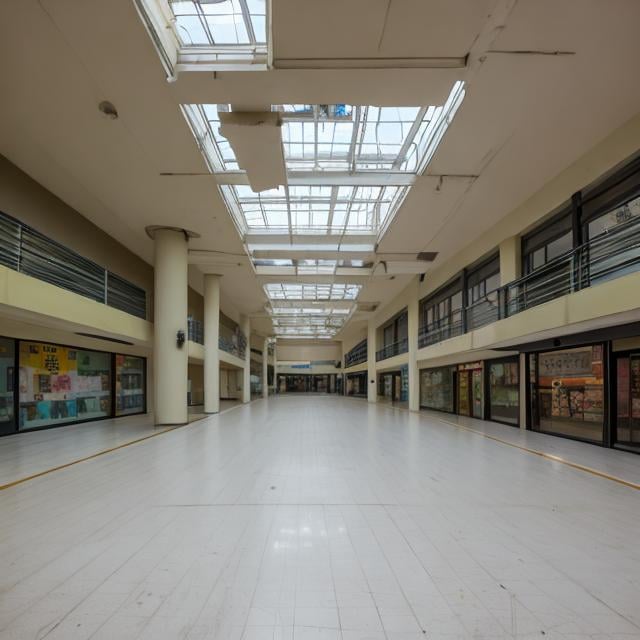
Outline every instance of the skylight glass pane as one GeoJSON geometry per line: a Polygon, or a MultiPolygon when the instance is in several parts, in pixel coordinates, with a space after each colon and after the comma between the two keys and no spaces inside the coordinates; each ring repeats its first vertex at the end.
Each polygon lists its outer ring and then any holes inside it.
{"type": "Polygon", "coordinates": [[[219,45],[247,45],[266,44],[266,3],[262,0],[247,0],[246,4],[238,0],[223,0],[214,2],[205,0],[186,1],[182,0],[169,0],[169,5],[175,18],[175,32],[181,45],[185,47],[211,47],[219,45]]]}
{"type": "Polygon", "coordinates": [[[270,299],[277,300],[355,300],[361,289],[361,285],[336,283],[332,284],[322,284],[310,283],[306,284],[292,283],[274,283],[264,285],[265,292],[270,299]]]}

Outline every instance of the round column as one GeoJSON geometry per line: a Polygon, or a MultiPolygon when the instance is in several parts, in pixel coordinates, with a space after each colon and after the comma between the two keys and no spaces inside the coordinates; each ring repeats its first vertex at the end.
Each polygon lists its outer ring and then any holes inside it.
{"type": "Polygon", "coordinates": [[[155,424],[170,425],[184,424],[188,421],[187,404],[188,376],[188,352],[186,331],[188,308],[188,238],[185,231],[165,228],[156,228],[153,233],[155,248],[154,271],[154,357],[153,367],[155,412],[154,417],[155,424]],[[179,345],[179,335],[181,331],[184,342],[179,345]]]}
{"type": "Polygon", "coordinates": [[[218,413],[220,408],[219,353],[219,327],[220,305],[220,276],[211,274],[205,274],[204,279],[204,411],[209,414],[218,413]]]}

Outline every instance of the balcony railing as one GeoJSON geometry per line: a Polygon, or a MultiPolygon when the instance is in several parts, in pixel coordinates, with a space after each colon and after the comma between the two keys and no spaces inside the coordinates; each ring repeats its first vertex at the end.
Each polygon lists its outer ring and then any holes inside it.
{"type": "Polygon", "coordinates": [[[235,356],[241,359],[245,359],[247,344],[247,339],[244,334],[239,328],[233,329],[230,328],[225,325],[220,324],[219,331],[219,338],[218,340],[219,348],[230,354],[235,356]]]}
{"type": "Polygon", "coordinates": [[[146,293],[143,289],[112,273],[95,263],[5,214],[0,213],[0,264],[14,270],[141,318],[146,319],[146,293]]]}
{"type": "Polygon", "coordinates": [[[464,309],[464,321],[419,327],[419,348],[427,346],[508,317],[563,296],[640,270],[640,218],[633,218],[628,221],[559,257],[521,278],[487,294],[478,301],[464,309]]]}
{"type": "Polygon", "coordinates": [[[187,320],[188,334],[188,340],[200,344],[204,345],[204,332],[203,323],[196,319],[191,316],[189,316],[187,320]]]}
{"type": "Polygon", "coordinates": [[[367,340],[363,340],[351,349],[345,356],[345,368],[353,366],[366,362],[368,357],[367,351],[368,347],[367,344],[367,340]]]}
{"type": "Polygon", "coordinates": [[[408,352],[408,340],[409,339],[405,338],[396,342],[385,345],[382,349],[376,352],[376,361],[384,360],[400,354],[408,352]]]}

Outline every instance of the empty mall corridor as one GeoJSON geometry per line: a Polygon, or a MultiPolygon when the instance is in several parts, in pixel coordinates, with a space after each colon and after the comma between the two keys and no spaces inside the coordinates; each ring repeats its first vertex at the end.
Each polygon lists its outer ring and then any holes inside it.
{"type": "MultiPolygon", "coordinates": [[[[257,401],[6,487],[0,493],[0,639],[31,639],[288,639],[539,638],[640,639],[640,548],[640,493],[634,455],[479,421],[456,424],[448,415],[416,413],[355,399],[330,396],[291,395],[257,401]]],[[[19,440],[40,435],[32,432],[3,440],[25,456],[40,455],[19,440]]],[[[64,429],[50,446],[63,446],[64,429]]]]}

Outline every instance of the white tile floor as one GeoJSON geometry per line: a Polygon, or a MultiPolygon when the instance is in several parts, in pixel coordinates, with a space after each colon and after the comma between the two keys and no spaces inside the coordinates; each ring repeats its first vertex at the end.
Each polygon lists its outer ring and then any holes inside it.
{"type": "Polygon", "coordinates": [[[0,492],[0,639],[212,639],[363,640],[551,638],[640,639],[640,492],[447,425],[433,418],[351,399],[292,396],[260,401],[0,492]]]}

